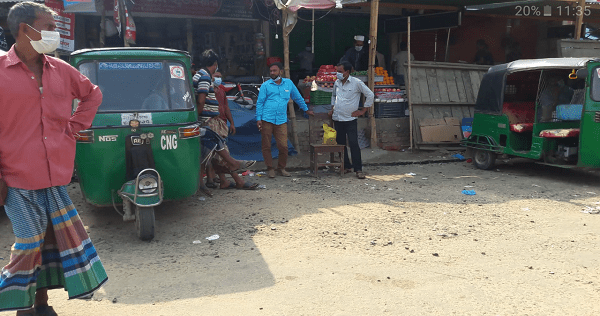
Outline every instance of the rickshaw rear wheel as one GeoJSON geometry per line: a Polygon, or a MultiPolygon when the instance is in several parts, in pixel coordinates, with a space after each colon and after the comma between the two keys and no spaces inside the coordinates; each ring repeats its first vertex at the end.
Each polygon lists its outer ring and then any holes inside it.
{"type": "Polygon", "coordinates": [[[473,161],[474,165],[479,169],[488,170],[494,167],[497,156],[496,154],[489,151],[478,149],[476,149],[474,154],[473,161]]]}
{"type": "Polygon", "coordinates": [[[146,241],[152,240],[154,237],[155,220],[154,207],[144,207],[136,206],[135,210],[136,218],[136,228],[138,236],[141,240],[146,241]]]}

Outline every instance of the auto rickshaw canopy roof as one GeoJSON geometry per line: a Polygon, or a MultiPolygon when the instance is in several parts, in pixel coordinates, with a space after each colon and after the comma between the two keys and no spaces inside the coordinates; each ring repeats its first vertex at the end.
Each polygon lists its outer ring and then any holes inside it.
{"type": "Polygon", "coordinates": [[[72,53],[71,52],[71,56],[88,55],[106,56],[107,55],[136,56],[158,57],[156,56],[165,57],[171,56],[174,57],[181,57],[181,55],[190,56],[188,52],[174,49],[164,48],[142,47],[113,47],[111,48],[106,48],[84,49],[78,50],[72,53]]]}
{"type": "Polygon", "coordinates": [[[587,62],[599,59],[590,57],[583,58],[561,58],[531,59],[519,60],[508,63],[492,66],[484,76],[481,82],[475,108],[475,112],[494,114],[501,114],[502,112],[504,94],[506,81],[506,77],[512,73],[526,71],[560,69],[580,69],[586,66],[587,62]]]}

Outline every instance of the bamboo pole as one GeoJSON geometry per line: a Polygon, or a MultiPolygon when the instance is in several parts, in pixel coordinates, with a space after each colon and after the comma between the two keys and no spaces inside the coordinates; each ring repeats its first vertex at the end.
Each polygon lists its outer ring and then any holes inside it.
{"type": "MultiPolygon", "coordinates": [[[[371,42],[369,47],[370,47],[369,57],[368,72],[368,86],[371,91],[374,91],[375,69],[375,65],[377,46],[378,13],[379,7],[379,0],[371,0],[371,9],[370,16],[371,14],[370,25],[370,33],[369,38],[371,42]]],[[[371,148],[375,148],[377,145],[377,136],[376,121],[374,115],[374,105],[369,108],[369,114],[371,129],[371,148]]]]}
{"type": "Polygon", "coordinates": [[[106,11],[104,3],[104,1],[100,1],[96,3],[98,3],[101,13],[100,34],[100,48],[104,48],[106,44],[106,11]]]}
{"type": "MultiPolygon", "coordinates": [[[[289,43],[289,37],[290,31],[287,30],[288,12],[285,8],[282,10],[283,16],[283,32],[284,54],[284,76],[291,79],[290,68],[289,43]]],[[[295,148],[299,150],[299,144],[297,132],[296,120],[296,116],[294,108],[294,104],[291,98],[288,102],[288,109],[289,115],[292,125],[292,141],[295,148]]]]}
{"type": "Polygon", "coordinates": [[[586,0],[579,0],[578,6],[579,10],[576,8],[575,12],[582,13],[576,17],[576,30],[575,39],[579,40],[581,37],[583,18],[585,10],[586,4],[586,0]]]}
{"type": "Polygon", "coordinates": [[[188,18],[186,21],[187,33],[187,48],[188,52],[192,58],[193,60],[193,28],[192,19],[188,18]]]}
{"type": "Polygon", "coordinates": [[[405,81],[407,84],[406,88],[407,92],[408,101],[409,109],[409,118],[410,126],[409,124],[410,132],[410,142],[411,152],[415,152],[414,131],[413,122],[414,118],[413,111],[411,91],[412,78],[411,73],[411,68],[412,64],[410,56],[411,56],[411,18],[412,17],[408,16],[407,23],[407,50],[408,56],[407,60],[408,64],[405,81]]]}

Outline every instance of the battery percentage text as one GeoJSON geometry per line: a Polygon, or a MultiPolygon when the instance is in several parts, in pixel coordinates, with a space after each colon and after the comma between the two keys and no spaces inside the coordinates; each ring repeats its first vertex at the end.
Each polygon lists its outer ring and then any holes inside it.
{"type": "Polygon", "coordinates": [[[516,13],[514,14],[517,16],[522,16],[526,17],[531,16],[540,16],[542,15],[541,8],[537,6],[532,5],[530,6],[515,6],[516,13]]]}
{"type": "Polygon", "coordinates": [[[571,18],[581,16],[590,16],[591,14],[590,6],[570,6],[566,5],[560,6],[552,6],[548,5],[542,6],[529,5],[527,6],[515,6],[515,16],[528,17],[542,17],[540,16],[548,17],[552,16],[559,17],[571,18]]]}

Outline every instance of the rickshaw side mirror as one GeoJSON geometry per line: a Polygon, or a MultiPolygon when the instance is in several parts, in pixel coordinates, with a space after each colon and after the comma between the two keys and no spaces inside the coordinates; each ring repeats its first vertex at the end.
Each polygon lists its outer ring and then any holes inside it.
{"type": "Polygon", "coordinates": [[[573,79],[582,78],[587,78],[588,74],[588,72],[587,68],[581,68],[583,69],[578,69],[576,72],[576,78],[573,79]]]}

